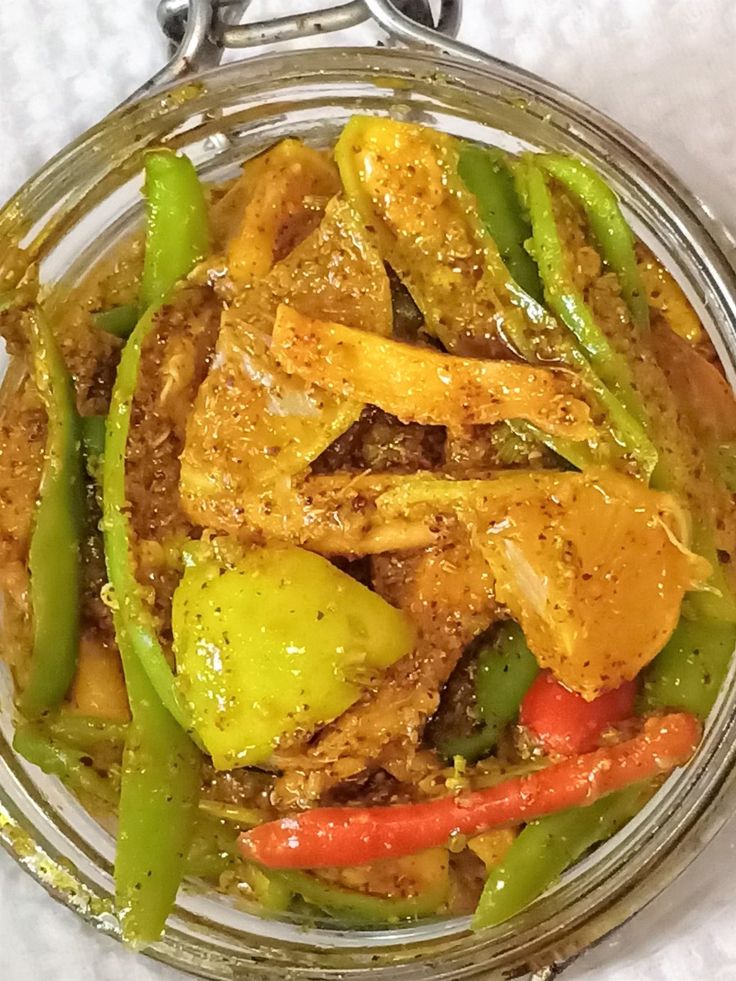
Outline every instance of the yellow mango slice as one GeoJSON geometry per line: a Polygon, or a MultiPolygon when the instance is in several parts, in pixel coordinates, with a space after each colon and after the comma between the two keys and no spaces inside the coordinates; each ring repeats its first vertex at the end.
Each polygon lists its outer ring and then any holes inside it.
{"type": "Polygon", "coordinates": [[[436,522],[433,516],[420,515],[416,517],[388,516],[377,511],[375,501],[378,496],[405,478],[390,474],[368,474],[340,473],[307,477],[304,481],[283,483],[247,499],[243,508],[239,537],[248,540],[281,542],[302,545],[321,554],[357,557],[391,551],[420,549],[436,543],[451,529],[452,521],[436,522]]]}
{"type": "Polygon", "coordinates": [[[433,848],[410,855],[386,859],[359,866],[315,870],[314,875],[322,880],[358,893],[379,896],[389,899],[430,896],[435,897],[430,906],[439,907],[448,899],[450,888],[449,851],[444,848],[433,848]]]}
{"type": "Polygon", "coordinates": [[[116,648],[109,642],[87,630],[80,639],[79,653],[76,671],[69,695],[70,706],[72,711],[88,716],[117,721],[129,721],[130,715],[127,692],[120,657],[116,648]]]}
{"type": "Polygon", "coordinates": [[[495,577],[494,595],[522,626],[527,642],[542,667],[550,668],[562,683],[590,700],[632,678],[662,649],[678,622],[684,592],[701,587],[710,573],[710,564],[686,549],[689,531],[683,510],[670,494],[652,491],[633,479],[612,472],[592,470],[586,473],[510,473],[485,481],[453,481],[436,478],[407,478],[378,498],[377,509],[392,517],[440,514],[454,510],[471,529],[475,543],[485,556],[495,577]]]}
{"type": "Polygon", "coordinates": [[[386,335],[391,332],[392,318],[390,287],[381,258],[370,243],[349,204],[335,198],[319,228],[252,288],[245,290],[239,302],[224,313],[213,366],[201,387],[189,422],[181,464],[180,494],[185,511],[198,523],[233,533],[246,523],[245,509],[264,491],[286,483],[299,473],[359,416],[362,403],[335,397],[283,371],[269,351],[273,324],[278,306],[285,302],[305,315],[337,320],[357,328],[386,335]]]}
{"type": "Polygon", "coordinates": [[[526,419],[548,432],[572,439],[587,439],[594,435],[588,406],[572,395],[571,375],[515,362],[463,358],[403,343],[335,323],[308,318],[284,304],[278,308],[270,351],[283,369],[332,394],[379,406],[403,421],[444,425],[456,431],[468,426],[510,419],[526,419]]]}
{"type": "Polygon", "coordinates": [[[173,601],[172,620],[178,684],[191,712],[194,729],[219,770],[264,762],[284,735],[307,734],[337,717],[373,685],[381,672],[412,649],[416,634],[407,618],[372,591],[315,554],[296,548],[255,548],[228,556],[204,546],[194,551],[173,601]]]}
{"type": "MultiPolygon", "coordinates": [[[[285,256],[318,225],[329,199],[340,190],[340,184],[336,169],[328,152],[314,149],[295,138],[287,138],[247,160],[242,166],[240,174],[210,206],[209,217],[215,250],[227,255],[243,230],[246,213],[256,197],[268,195],[271,205],[268,224],[278,232],[271,240],[275,246],[268,268],[285,256]],[[279,207],[275,196],[270,194],[267,179],[268,172],[281,172],[285,176],[297,169],[293,165],[298,163],[301,172],[303,192],[301,197],[295,181],[291,199],[295,204],[289,206],[287,193],[281,192],[285,207],[279,207]],[[318,184],[329,189],[323,195],[308,192],[318,184]]],[[[262,205],[253,209],[253,215],[264,210],[262,205]]],[[[283,190],[288,182],[280,181],[279,186],[283,190]]]]}
{"type": "Polygon", "coordinates": [[[468,839],[468,848],[481,859],[488,870],[500,864],[517,836],[517,832],[512,829],[495,829],[468,839]]]}
{"type": "Polygon", "coordinates": [[[464,354],[500,353],[507,341],[516,342],[525,334],[523,312],[515,306],[508,273],[494,245],[480,225],[475,208],[475,200],[458,178],[458,143],[454,138],[425,127],[381,118],[356,116],[346,125],[335,149],[335,157],[346,192],[367,225],[374,229],[380,250],[409,290],[425,318],[425,327],[451,351],[464,354]]]}
{"type": "Polygon", "coordinates": [[[228,243],[227,259],[230,276],[239,285],[252,284],[269,272],[276,260],[285,256],[318,224],[328,200],[340,190],[340,183],[336,168],[326,155],[295,139],[286,139],[265,153],[245,164],[241,180],[249,192],[238,230],[228,243]]]}
{"type": "Polygon", "coordinates": [[[690,344],[696,343],[703,337],[703,327],[698,317],[682,289],[671,274],[648,248],[639,242],[637,248],[638,269],[645,289],[648,303],[651,308],[661,313],[671,330],[690,344]]]}

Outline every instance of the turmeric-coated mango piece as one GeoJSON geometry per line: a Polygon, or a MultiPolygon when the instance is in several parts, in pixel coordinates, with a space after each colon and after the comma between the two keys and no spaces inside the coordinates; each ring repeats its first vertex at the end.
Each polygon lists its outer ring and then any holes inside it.
{"type": "Polygon", "coordinates": [[[243,188],[241,203],[243,208],[238,225],[227,245],[227,265],[231,277],[238,285],[250,285],[269,272],[275,261],[284,257],[318,225],[328,200],[340,190],[340,184],[336,168],[327,155],[291,138],[284,140],[266,152],[245,163],[239,183],[243,188]]]}
{"type": "Polygon", "coordinates": [[[401,342],[336,323],[306,317],[284,304],[277,311],[270,351],[283,369],[332,394],[379,406],[405,422],[447,426],[456,432],[468,426],[492,423],[507,419],[527,419],[547,432],[578,440],[594,436],[588,405],[573,396],[573,375],[512,361],[464,358],[401,342]]]}
{"type": "Polygon", "coordinates": [[[246,523],[245,507],[266,490],[286,483],[300,472],[357,419],[363,404],[328,393],[285,372],[270,353],[271,333],[278,306],[284,302],[307,316],[334,319],[359,329],[386,335],[391,332],[392,318],[390,287],[383,263],[350,206],[338,198],[332,201],[320,226],[264,278],[245,291],[238,303],[225,311],[212,368],[201,387],[189,422],[181,464],[181,500],[186,511],[197,523],[234,533],[246,523]]]}
{"type": "Polygon", "coordinates": [[[685,591],[701,588],[711,572],[708,562],[688,550],[689,529],[684,511],[670,494],[650,490],[632,478],[604,470],[583,473],[506,472],[491,480],[452,481],[436,477],[408,477],[377,498],[377,509],[387,517],[428,517],[454,511],[470,529],[476,546],[483,552],[495,579],[494,596],[523,628],[526,640],[541,667],[549,668],[564,685],[589,700],[632,679],[664,646],[677,624],[685,591]]]}

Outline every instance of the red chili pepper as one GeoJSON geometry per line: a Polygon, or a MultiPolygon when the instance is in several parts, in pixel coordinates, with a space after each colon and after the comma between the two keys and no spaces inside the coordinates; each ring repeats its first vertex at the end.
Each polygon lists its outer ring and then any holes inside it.
{"type": "Polygon", "coordinates": [[[633,717],[637,686],[633,680],[590,701],[586,701],[580,694],[571,691],[558,682],[550,671],[544,671],[538,675],[521,702],[519,718],[521,725],[527,728],[535,740],[550,754],[568,756],[593,750],[598,746],[601,735],[608,727],[633,717]]]}
{"type": "Polygon", "coordinates": [[[544,769],[496,785],[480,791],[415,804],[360,808],[346,807],[317,808],[299,815],[270,822],[239,836],[239,849],[244,857],[272,868],[305,868],[354,866],[384,858],[407,855],[445,844],[453,834],[474,835],[493,828],[525,822],[571,807],[590,805],[607,794],[667,772],[684,763],[693,755],[702,732],[698,720],[686,712],[648,719],[639,735],[622,743],[555,763],[544,769]]]}

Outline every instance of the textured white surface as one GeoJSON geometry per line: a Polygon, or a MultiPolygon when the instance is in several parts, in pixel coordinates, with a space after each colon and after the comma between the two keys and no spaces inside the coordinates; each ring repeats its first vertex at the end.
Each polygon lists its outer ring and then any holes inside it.
{"type": "MultiPolygon", "coordinates": [[[[467,0],[462,38],[547,77],[593,102],[651,144],[722,219],[736,227],[736,4],[731,0],[478,0],[467,0]]],[[[0,199],[4,199],[54,152],[118,103],[162,64],[165,52],[155,22],[155,0],[5,0],[0,3],[0,199]]],[[[565,971],[565,981],[690,981],[707,977],[712,981],[736,979],[736,936],[731,884],[736,874],[736,821],[732,823],[704,852],[684,877],[631,923],[565,971]]],[[[4,855],[0,853],[0,976],[5,981],[39,978],[45,981],[150,981],[176,978],[176,973],[127,952],[107,938],[97,936],[57,905],[4,855]]],[[[271,13],[310,9],[314,4],[297,0],[254,0],[253,10],[271,13]]]]}

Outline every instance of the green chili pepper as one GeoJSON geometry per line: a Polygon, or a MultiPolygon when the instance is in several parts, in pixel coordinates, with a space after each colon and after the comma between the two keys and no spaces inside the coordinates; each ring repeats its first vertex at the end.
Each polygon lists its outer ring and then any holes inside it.
{"type": "MultiPolygon", "coordinates": [[[[532,235],[532,227],[526,218],[508,156],[496,148],[485,148],[462,143],[459,155],[458,171],[465,185],[476,196],[479,217],[495,242],[510,273],[525,293],[537,303],[542,303],[543,291],[536,264],[527,251],[526,244],[532,235]]],[[[639,459],[643,472],[648,476],[656,462],[656,454],[641,426],[603,384],[580,350],[573,342],[565,352],[567,362],[580,376],[586,387],[593,393],[610,422],[611,430],[623,449],[639,459]]],[[[513,422],[510,428],[524,439],[530,436],[548,446],[580,470],[596,462],[587,445],[557,437],[552,437],[523,422],[513,422]]],[[[529,339],[519,336],[517,331],[511,339],[525,357],[534,358],[529,339]]],[[[535,315],[532,307],[526,301],[525,308],[529,317],[535,315]]]]}
{"type": "Polygon", "coordinates": [[[135,304],[125,304],[95,313],[92,319],[98,328],[121,339],[127,339],[139,320],[139,307],[135,304]]]}
{"type": "MultiPolygon", "coordinates": [[[[274,903],[274,890],[279,902],[287,898],[287,905],[293,895],[298,896],[310,905],[330,914],[344,923],[366,925],[391,923],[430,916],[447,902],[449,880],[445,877],[438,880],[438,884],[415,896],[403,898],[390,898],[364,894],[325,882],[309,874],[295,871],[257,869],[267,881],[272,890],[268,901],[274,903]]],[[[255,887],[256,896],[263,902],[262,893],[255,887]]]]}
{"type": "Polygon", "coordinates": [[[717,465],[721,478],[726,486],[732,493],[736,493],[736,443],[724,443],[719,446],[717,450],[717,465]]]}
{"type": "Polygon", "coordinates": [[[106,417],[102,416],[85,416],[80,418],[81,435],[84,452],[87,460],[101,459],[104,454],[104,448],[106,421],[106,417]]]}
{"type": "Polygon", "coordinates": [[[125,469],[126,448],[142,344],[154,322],[156,311],[174,285],[208,249],[205,199],[192,164],[186,159],[166,151],[149,155],[146,160],[146,189],[149,199],[142,301],[148,308],[125,345],[118,369],[107,422],[103,471],[103,514],[106,560],[115,598],[114,623],[124,670],[132,716],[124,751],[115,873],[116,895],[125,941],[137,945],[157,940],[176,896],[194,831],[200,780],[201,756],[184,729],[186,718],[178,697],[172,673],[159,643],[152,617],[140,591],[130,547],[130,527],[126,512],[125,469]]]}
{"type": "Polygon", "coordinates": [[[72,382],[63,362],[51,330],[40,310],[25,315],[30,335],[35,381],[46,409],[48,429],[43,470],[29,553],[30,591],[33,625],[33,647],[28,680],[19,701],[24,715],[34,717],[55,706],[63,699],[73,678],[78,657],[79,625],[80,544],[84,519],[84,495],[79,428],[72,382]]]}
{"type": "Polygon", "coordinates": [[[529,823],[515,840],[499,865],[490,871],[472,922],[473,929],[480,929],[502,923],[531,903],[558,879],[561,874],[595,844],[609,838],[639,811],[651,793],[651,788],[639,785],[615,793],[586,808],[574,808],[529,823]]]}
{"type": "MultiPolygon", "coordinates": [[[[567,277],[562,246],[553,213],[551,197],[542,171],[528,157],[519,161],[514,167],[517,191],[531,214],[533,235],[532,244],[549,305],[571,331],[575,340],[565,352],[565,359],[580,376],[585,386],[594,393],[609,422],[611,434],[623,452],[636,459],[643,475],[648,479],[657,465],[658,454],[646,432],[646,416],[632,388],[629,368],[624,359],[614,351],[598,326],[584,300],[567,277]]],[[[581,470],[591,462],[585,447],[558,438],[553,442],[535,431],[536,436],[581,470]]],[[[523,433],[528,427],[515,423],[514,428],[523,433]]]]}
{"type": "Polygon", "coordinates": [[[459,756],[472,762],[490,754],[506,726],[515,720],[522,700],[538,671],[537,662],[528,648],[521,627],[509,620],[500,626],[491,642],[483,645],[478,651],[471,650],[455,671],[443,693],[440,708],[429,724],[427,734],[441,755],[449,759],[459,756]]]}
{"type": "Polygon", "coordinates": [[[529,157],[525,157],[517,165],[517,179],[524,185],[532,226],[532,237],[534,253],[540,272],[547,300],[551,308],[575,336],[590,359],[591,367],[639,424],[646,426],[646,415],[632,387],[631,374],[626,360],[615,351],[595,320],[591,311],[569,277],[563,249],[554,215],[552,199],[543,170],[529,157]]]}
{"type": "Polygon", "coordinates": [[[139,946],[158,940],[174,901],[183,875],[195,825],[200,784],[201,755],[188,736],[161,703],[132,646],[117,628],[132,716],[124,749],[119,810],[119,823],[115,867],[116,901],[124,941],[139,946]]]}
{"type": "Polygon", "coordinates": [[[103,467],[103,523],[106,561],[115,601],[114,618],[119,647],[127,643],[144,668],[161,702],[183,727],[187,728],[187,717],[176,688],[173,674],[159,642],[151,612],[144,599],[135,573],[133,557],[130,550],[130,529],[127,511],[125,484],[125,458],[133,396],[135,392],[142,344],[154,323],[156,310],[151,308],[144,315],[126,344],[119,365],[106,427],[103,467]]]}
{"type": "Polygon", "coordinates": [[[159,643],[151,614],[144,601],[136,577],[129,545],[130,527],[126,513],[125,460],[133,397],[136,389],[142,344],[154,325],[156,312],[167,294],[197,259],[207,251],[209,239],[204,195],[191,161],[167,151],[147,154],[145,190],[149,194],[145,261],[149,267],[148,282],[144,268],[142,300],[151,302],[125,345],[119,364],[107,419],[103,473],[103,519],[107,567],[117,606],[115,616],[116,632],[122,636],[140,661],[162,703],[184,728],[189,724],[174,682],[174,677],[159,643]],[[166,248],[169,235],[176,245],[169,256],[166,248]],[[148,263],[149,250],[154,254],[148,263]]]}
{"type": "Polygon", "coordinates": [[[244,873],[245,880],[251,888],[261,908],[268,912],[283,912],[287,911],[292,901],[294,894],[291,888],[283,881],[255,865],[246,865],[244,873]]]}
{"type": "Polygon", "coordinates": [[[14,751],[47,773],[58,777],[72,790],[88,794],[112,805],[116,801],[118,792],[116,782],[112,775],[105,776],[95,770],[91,759],[84,751],[71,748],[50,737],[44,726],[34,723],[27,723],[16,728],[13,744],[14,751]]]}
{"type": "Polygon", "coordinates": [[[495,743],[496,734],[481,724],[478,716],[475,691],[475,676],[477,668],[477,649],[471,648],[462,657],[443,688],[437,710],[429,721],[425,730],[425,737],[443,758],[450,760],[459,757],[473,762],[489,754],[495,743]]]}
{"type": "MultiPolygon", "coordinates": [[[[102,464],[104,457],[104,452],[106,417],[102,416],[82,416],[80,420],[80,427],[85,466],[87,474],[93,482],[94,488],[98,493],[101,488],[102,482],[102,464]]],[[[88,522],[91,516],[96,532],[99,521],[99,501],[92,517],[88,512],[88,522]]]]}
{"type": "Polygon", "coordinates": [[[521,627],[513,621],[507,621],[500,626],[492,644],[481,649],[476,677],[476,695],[479,714],[486,726],[495,728],[498,735],[511,722],[517,718],[521,701],[537,675],[539,669],[536,659],[529,649],[521,627]]]}
{"type": "Polygon", "coordinates": [[[146,192],[149,196],[146,245],[147,283],[144,268],[143,299],[154,297],[125,346],[118,369],[107,424],[105,443],[108,449],[103,470],[103,500],[106,556],[110,578],[118,605],[116,618],[144,667],[162,702],[183,726],[187,723],[174,686],[173,675],[159,644],[152,618],[143,601],[129,550],[129,523],[125,514],[125,458],[132,402],[136,387],[142,345],[154,324],[155,315],[167,293],[207,248],[206,206],[202,190],[190,161],[167,151],[148,154],[146,161],[146,192]],[[166,237],[170,233],[177,244],[171,257],[166,254],[166,237]],[[189,266],[181,265],[188,255],[189,266]],[[149,248],[153,254],[149,263],[149,248]]]}
{"type": "Polygon", "coordinates": [[[125,723],[114,722],[91,716],[87,716],[69,712],[62,711],[44,718],[43,727],[52,741],[60,741],[75,749],[88,750],[102,744],[122,747],[126,737],[127,727],[125,723]]]}
{"type": "Polygon", "coordinates": [[[513,175],[508,167],[506,155],[500,149],[463,143],[460,148],[458,162],[458,173],[467,187],[476,198],[479,217],[495,241],[502,259],[514,279],[528,295],[541,303],[543,299],[543,292],[536,264],[525,248],[525,241],[531,237],[531,226],[523,212],[515,189],[513,175]]]}
{"type": "Polygon", "coordinates": [[[235,824],[242,828],[250,828],[256,826],[271,818],[256,808],[251,808],[240,805],[209,799],[201,799],[199,803],[200,810],[214,818],[235,824]]]}
{"type": "Polygon", "coordinates": [[[206,878],[218,878],[228,867],[236,857],[237,832],[224,820],[202,811],[200,802],[200,812],[197,817],[195,829],[188,853],[186,865],[186,874],[206,878]]]}
{"type": "Polygon", "coordinates": [[[683,617],[665,647],[645,671],[641,703],[641,711],[649,711],[665,707],[690,711],[704,720],[712,708],[728,669],[736,644],[736,624],[708,619],[688,620],[683,617]]]}
{"type": "Polygon", "coordinates": [[[647,297],[635,255],[633,234],[621,211],[616,195],[598,173],[580,160],[556,154],[535,155],[535,161],[549,174],[561,183],[583,206],[591,229],[606,264],[617,275],[634,323],[642,329],[649,329],[649,309],[647,297]]]}
{"type": "Polygon", "coordinates": [[[144,263],[141,286],[141,309],[161,304],[175,283],[187,275],[196,263],[207,255],[209,248],[209,229],[206,203],[195,168],[187,157],[179,156],[168,150],[160,150],[147,154],[145,162],[145,189],[147,217],[144,263]]]}
{"type": "Polygon", "coordinates": [[[204,879],[217,880],[227,870],[231,860],[229,855],[223,852],[200,851],[201,840],[195,835],[188,854],[185,867],[185,875],[204,879]]]}

